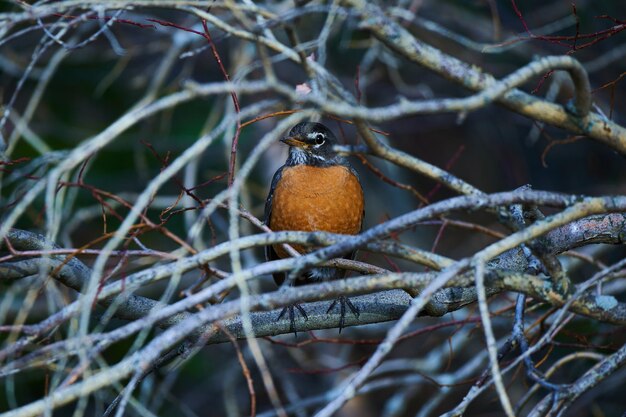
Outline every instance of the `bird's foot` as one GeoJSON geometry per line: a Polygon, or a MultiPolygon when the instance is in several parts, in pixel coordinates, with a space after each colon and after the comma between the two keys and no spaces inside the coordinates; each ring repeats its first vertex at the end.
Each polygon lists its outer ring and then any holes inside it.
{"type": "Polygon", "coordinates": [[[339,334],[341,332],[345,323],[346,304],[350,310],[357,319],[360,313],[358,308],[352,303],[348,297],[342,295],[338,298],[332,302],[327,311],[328,314],[334,307],[339,302],[340,308],[339,334]]]}
{"type": "Polygon", "coordinates": [[[301,315],[305,320],[309,320],[306,312],[300,304],[295,303],[287,306],[283,308],[278,317],[277,320],[280,320],[287,311],[289,315],[290,325],[290,332],[293,332],[297,338],[297,331],[295,325],[295,310],[297,309],[301,315]]]}

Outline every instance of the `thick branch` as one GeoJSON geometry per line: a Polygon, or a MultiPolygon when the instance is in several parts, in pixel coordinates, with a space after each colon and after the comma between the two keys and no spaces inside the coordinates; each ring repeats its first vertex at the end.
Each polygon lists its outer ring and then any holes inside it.
{"type": "MultiPolygon", "coordinates": [[[[474,66],[461,61],[417,39],[399,24],[386,17],[384,11],[374,3],[363,0],[345,0],[346,3],[354,7],[362,16],[361,27],[370,30],[374,36],[391,49],[411,61],[427,68],[454,82],[458,83],[471,90],[476,91],[484,90],[496,83],[495,77],[478,69],[474,66]]],[[[584,134],[609,146],[626,156],[626,129],[595,113],[591,113],[586,117],[589,110],[589,84],[582,68],[577,68],[570,72],[577,92],[575,111],[569,112],[559,105],[535,97],[514,88],[496,100],[506,107],[530,118],[556,126],[578,134],[584,134]]],[[[573,64],[572,68],[580,66],[573,64]]]]}

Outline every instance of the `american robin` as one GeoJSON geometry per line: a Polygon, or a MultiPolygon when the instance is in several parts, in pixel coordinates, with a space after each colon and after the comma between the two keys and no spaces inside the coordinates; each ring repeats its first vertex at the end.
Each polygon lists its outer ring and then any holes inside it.
{"type": "MultiPolygon", "coordinates": [[[[301,231],[323,231],[342,234],[358,234],[361,230],[364,214],[364,195],[357,173],[346,159],[335,152],[333,146],[337,144],[337,138],[323,123],[303,122],[294,126],[286,137],[280,140],[289,146],[289,155],[284,165],[278,169],[273,178],[265,206],[265,223],[274,231],[288,230],[301,231]]],[[[294,280],[294,286],[326,280],[342,279],[345,275],[345,270],[328,267],[316,267],[306,271],[294,280]]],[[[328,312],[339,302],[341,315],[339,326],[340,332],[344,324],[346,304],[357,318],[360,312],[347,297],[341,296],[330,305],[328,312]]],[[[266,246],[266,259],[272,260],[290,257],[281,245],[266,246]]],[[[307,319],[305,310],[298,303],[283,309],[279,318],[288,310],[291,322],[291,330],[295,332],[294,317],[294,306],[307,319]]],[[[279,287],[285,280],[285,273],[277,273],[272,276],[279,287]]],[[[301,253],[307,251],[301,245],[293,245],[294,249],[301,253]]],[[[354,252],[345,257],[351,260],[354,256],[354,252]]]]}

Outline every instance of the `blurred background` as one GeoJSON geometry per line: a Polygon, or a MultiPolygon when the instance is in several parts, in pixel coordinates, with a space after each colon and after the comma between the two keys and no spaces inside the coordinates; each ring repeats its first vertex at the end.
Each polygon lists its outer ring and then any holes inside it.
{"type": "MultiPolygon", "coordinates": [[[[3,108],[0,212],[9,213],[32,184],[65,158],[68,152],[109,127],[147,97],[161,97],[183,90],[187,82],[205,83],[225,80],[207,41],[198,16],[170,2],[156,1],[152,7],[114,8],[104,2],[76,2],[75,7],[54,8],[57,2],[35,2],[37,7],[50,6],[50,13],[37,19],[28,17],[29,2],[5,1],[0,4],[0,95],[3,108]]],[[[378,3],[417,38],[500,79],[538,57],[567,54],[579,60],[588,71],[593,91],[594,109],[620,125],[626,124],[626,16],[623,1],[400,0],[378,3]]],[[[376,125],[392,146],[446,170],[487,193],[508,191],[529,183],[535,189],[587,195],[625,194],[626,168],[623,157],[601,143],[528,119],[495,104],[467,114],[441,114],[407,117],[376,125]]],[[[343,7],[334,19],[327,20],[334,2],[240,2],[195,2],[225,23],[257,34],[269,29],[278,42],[291,46],[289,27],[296,33],[302,53],[324,66],[361,104],[373,107],[396,102],[401,96],[410,100],[467,96],[469,91],[395,54],[358,27],[358,19],[343,7]],[[255,6],[279,18],[255,16],[255,6]]],[[[67,179],[68,198],[56,243],[64,248],[103,247],[103,234],[114,231],[129,210],[103,193],[131,202],[165,166],[234,111],[230,94],[189,100],[135,123],[92,156],[67,179]]],[[[473,306],[456,315],[416,320],[411,330],[418,333],[399,344],[368,385],[370,392],[347,403],[340,416],[384,416],[439,415],[458,402],[484,369],[478,365],[459,374],[485,347],[473,306]],[[431,376],[456,373],[450,386],[431,376]],[[424,407],[434,395],[447,394],[429,410],[424,407]]],[[[389,323],[345,329],[339,336],[335,329],[260,341],[285,404],[310,404],[293,410],[292,415],[307,416],[327,401],[326,394],[366,360],[384,335],[389,323]]],[[[205,347],[190,357],[153,372],[137,389],[126,415],[193,416],[250,414],[250,394],[231,343],[205,347]]],[[[233,128],[228,128],[197,160],[159,190],[145,215],[184,239],[201,206],[181,192],[183,183],[206,202],[226,187],[233,128]]],[[[455,194],[430,180],[372,157],[350,159],[361,175],[366,195],[366,228],[424,205],[418,193],[432,203],[455,194]],[[415,190],[404,190],[380,179],[382,175],[415,190]]],[[[208,24],[212,40],[227,73],[234,82],[266,79],[260,55],[270,53],[276,78],[291,87],[311,82],[302,66],[208,24]]],[[[492,236],[430,222],[403,234],[401,241],[457,260],[496,240],[492,236]]],[[[579,318],[565,327],[544,357],[550,364],[573,351],[609,353],[625,342],[619,328],[579,318]]],[[[33,285],[40,290],[24,320],[35,323],[76,297],[74,291],[35,279],[0,285],[6,296],[0,303],[0,322],[14,323],[24,296],[33,285]]],[[[55,363],[5,377],[0,390],[0,412],[39,399],[49,388],[51,378],[69,364],[55,363]]],[[[246,183],[242,206],[260,219],[271,176],[286,158],[286,146],[277,142],[263,156],[246,183]]],[[[567,416],[615,416],[626,411],[622,380],[580,400],[567,416]]],[[[529,81],[521,90],[564,104],[574,95],[568,75],[556,72],[529,81]]],[[[285,116],[275,115],[242,128],[236,162],[243,163],[264,135],[285,116]]],[[[218,210],[193,245],[197,250],[227,240],[228,212],[218,210]]],[[[82,411],[74,404],[56,410],[53,415],[101,415],[120,389],[113,386],[94,395],[82,411]]],[[[259,415],[274,415],[246,342],[239,343],[253,380],[259,415]]],[[[36,199],[14,227],[45,233],[45,207],[43,199],[36,199]]],[[[156,228],[140,233],[143,246],[168,253],[181,246],[156,228]]],[[[502,416],[496,393],[489,391],[467,409],[471,416],[502,416]]],[[[493,325],[501,337],[510,331],[512,295],[503,295],[492,307],[499,314],[493,325]]],[[[346,145],[361,143],[353,126],[326,114],[322,119],[346,145]]],[[[241,108],[268,98],[280,100],[267,113],[300,108],[275,93],[240,95],[241,108]]],[[[608,264],[624,257],[624,248],[599,246],[582,250],[596,261],[608,264]]],[[[554,379],[570,382],[594,363],[593,354],[556,373],[554,379]]],[[[361,253],[359,259],[394,270],[426,270],[397,260],[361,253]]],[[[101,361],[114,363],[134,349],[132,339],[117,343],[103,353],[101,361]]],[[[576,281],[588,276],[598,265],[564,259],[576,281]]],[[[481,213],[457,217],[504,232],[495,217],[481,213]]],[[[119,268],[113,280],[144,268],[147,261],[134,257],[119,268]]],[[[512,397],[518,400],[528,387],[520,372],[509,380],[512,397]]],[[[177,289],[180,293],[196,284],[200,273],[186,275],[177,289]]],[[[157,299],[167,284],[153,284],[140,292],[157,299]]],[[[263,261],[262,250],[244,253],[246,266],[263,261]]],[[[258,280],[259,291],[275,288],[270,276],[258,280]]],[[[113,318],[104,329],[114,329],[123,322],[113,318]]],[[[538,320],[546,307],[533,312],[529,320],[538,320]]],[[[213,266],[229,270],[227,259],[213,266]]],[[[2,334],[0,340],[10,344],[13,336],[2,334]]],[[[66,328],[50,336],[60,341],[66,328]]],[[[94,257],[80,258],[89,266],[94,257]]]]}

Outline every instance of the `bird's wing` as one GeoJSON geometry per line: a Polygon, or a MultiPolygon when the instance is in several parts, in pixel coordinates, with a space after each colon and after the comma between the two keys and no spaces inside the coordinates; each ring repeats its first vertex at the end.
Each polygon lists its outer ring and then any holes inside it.
{"type": "MultiPolygon", "coordinates": [[[[363,189],[360,179],[359,173],[354,169],[350,163],[346,160],[346,164],[345,165],[349,170],[357,179],[362,189],[363,189]]],[[[344,256],[345,259],[353,260],[356,256],[357,250],[355,250],[350,253],[344,256]]],[[[363,223],[365,216],[365,206],[364,204],[363,209],[361,216],[361,224],[359,228],[359,233],[362,231],[363,227],[363,223]]]]}
{"type": "MultiPolygon", "coordinates": [[[[268,195],[265,203],[264,218],[264,224],[269,226],[271,216],[272,206],[273,192],[282,176],[282,172],[285,167],[283,164],[276,172],[273,177],[268,195]]],[[[274,260],[279,259],[277,255],[273,249],[271,245],[265,246],[265,252],[266,260],[274,260]]]]}
{"type": "MultiPolygon", "coordinates": [[[[276,172],[273,177],[266,201],[265,205],[264,216],[264,224],[269,226],[271,216],[272,208],[273,193],[277,186],[282,176],[282,173],[286,165],[282,165],[276,172]]],[[[265,247],[265,256],[268,261],[280,259],[274,250],[271,244],[265,247]]],[[[284,273],[274,273],[273,276],[275,283],[280,287],[285,279],[284,273]]]]}

